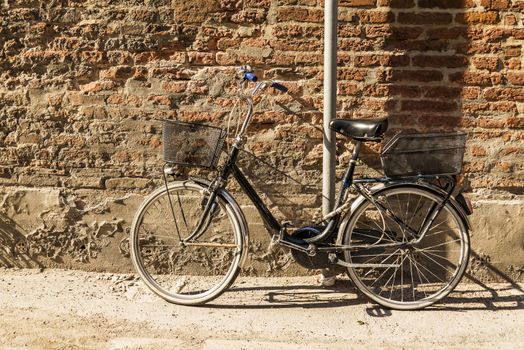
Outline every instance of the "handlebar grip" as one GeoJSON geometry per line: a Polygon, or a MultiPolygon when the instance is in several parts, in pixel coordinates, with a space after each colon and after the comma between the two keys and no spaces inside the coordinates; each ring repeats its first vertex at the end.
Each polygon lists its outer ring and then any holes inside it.
{"type": "Polygon", "coordinates": [[[276,82],[272,82],[271,87],[272,87],[282,92],[286,93],[288,90],[289,89],[285,86],[276,82]]]}
{"type": "Polygon", "coordinates": [[[243,76],[244,81],[245,80],[248,80],[252,82],[256,82],[258,79],[256,75],[254,73],[250,72],[245,72],[243,76]]]}

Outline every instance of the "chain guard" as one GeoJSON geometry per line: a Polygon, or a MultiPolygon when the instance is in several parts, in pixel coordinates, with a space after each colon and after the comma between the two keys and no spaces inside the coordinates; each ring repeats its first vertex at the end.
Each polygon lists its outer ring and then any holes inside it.
{"type": "MultiPolygon", "coordinates": [[[[296,250],[292,249],[291,254],[294,260],[301,266],[308,269],[319,269],[326,268],[334,265],[329,262],[328,253],[321,252],[317,252],[316,256],[310,256],[306,253],[296,250]]],[[[324,227],[318,226],[307,226],[298,229],[292,236],[298,238],[302,239],[311,238],[320,234],[324,229],[324,227]]]]}

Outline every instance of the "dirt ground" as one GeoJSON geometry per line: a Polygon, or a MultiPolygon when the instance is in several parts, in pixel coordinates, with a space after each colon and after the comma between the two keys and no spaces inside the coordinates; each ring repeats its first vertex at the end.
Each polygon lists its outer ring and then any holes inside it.
{"type": "Polygon", "coordinates": [[[389,311],[370,303],[355,291],[347,281],[340,281],[335,288],[326,289],[317,286],[314,277],[272,278],[239,278],[232,289],[206,307],[184,307],[166,303],[147,290],[133,275],[123,275],[57,270],[28,270],[0,269],[0,349],[261,349],[396,349],[400,348],[475,349],[482,348],[513,349],[520,348],[524,342],[524,285],[495,284],[487,286],[475,285],[462,285],[443,302],[426,310],[413,312],[389,311]]]}

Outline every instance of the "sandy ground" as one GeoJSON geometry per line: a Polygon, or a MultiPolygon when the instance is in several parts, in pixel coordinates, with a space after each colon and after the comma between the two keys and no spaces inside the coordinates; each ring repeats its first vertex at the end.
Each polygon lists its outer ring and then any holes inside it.
{"type": "Polygon", "coordinates": [[[147,290],[134,276],[57,270],[24,270],[0,269],[0,349],[263,349],[387,349],[410,348],[464,349],[477,348],[518,349],[524,342],[524,285],[495,284],[487,286],[462,285],[443,302],[426,310],[405,312],[385,310],[365,300],[345,281],[340,282],[336,288],[326,289],[316,286],[314,277],[280,278],[240,278],[231,290],[206,307],[184,307],[166,303],[147,290]]]}

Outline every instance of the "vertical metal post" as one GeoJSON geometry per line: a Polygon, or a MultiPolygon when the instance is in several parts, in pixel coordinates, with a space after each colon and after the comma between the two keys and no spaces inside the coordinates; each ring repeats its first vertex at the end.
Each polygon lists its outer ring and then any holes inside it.
{"type": "Polygon", "coordinates": [[[329,125],[330,121],[335,117],[336,113],[337,75],[337,33],[338,11],[338,0],[325,0],[324,37],[324,99],[323,122],[324,135],[323,136],[323,201],[323,213],[325,215],[331,211],[334,205],[335,193],[335,167],[336,145],[334,132],[330,130],[329,125]]]}

